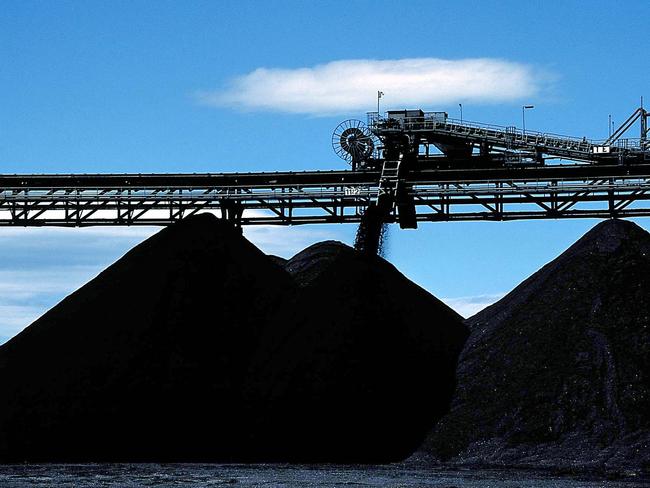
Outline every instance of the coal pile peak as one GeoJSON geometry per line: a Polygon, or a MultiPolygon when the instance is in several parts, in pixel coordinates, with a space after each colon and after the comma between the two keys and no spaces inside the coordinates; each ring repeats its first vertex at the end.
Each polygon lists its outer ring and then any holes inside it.
{"type": "Polygon", "coordinates": [[[341,242],[332,240],[317,243],[312,245],[300,252],[284,263],[284,268],[294,279],[299,286],[307,286],[312,282],[332,265],[343,255],[354,256],[355,252],[353,249],[341,242]]]}
{"type": "Polygon", "coordinates": [[[240,235],[238,230],[208,214],[188,218],[157,233],[133,249],[91,281],[61,302],[0,349],[0,461],[193,461],[237,458],[248,447],[241,444],[251,420],[245,416],[240,386],[259,337],[266,327],[274,327],[269,312],[293,293],[295,286],[287,273],[240,235]]]}
{"type": "Polygon", "coordinates": [[[223,462],[235,461],[374,462],[403,459],[420,443],[433,421],[447,410],[453,386],[456,358],[468,333],[457,314],[399,273],[393,266],[377,256],[360,253],[338,242],[317,243],[288,261],[264,254],[227,223],[208,215],[197,215],[170,226],[139,245],[0,348],[0,462],[202,461],[223,462]]]}
{"type": "Polygon", "coordinates": [[[389,263],[377,256],[365,254],[338,242],[326,241],[309,247],[289,260],[285,266],[301,288],[292,307],[282,313],[285,320],[282,330],[267,336],[262,342],[265,346],[252,371],[262,386],[257,391],[261,396],[257,401],[267,406],[259,440],[278,460],[296,462],[389,462],[402,460],[415,449],[435,420],[447,411],[454,386],[454,373],[457,356],[468,334],[459,316],[447,306],[407,279],[389,263]]]}
{"type": "Polygon", "coordinates": [[[440,459],[463,463],[606,470],[648,470],[650,466],[650,253],[650,234],[631,222],[610,219],[597,225],[561,255],[527,279],[501,300],[468,320],[472,333],[459,361],[458,386],[450,413],[439,422],[421,451],[440,459]]]}

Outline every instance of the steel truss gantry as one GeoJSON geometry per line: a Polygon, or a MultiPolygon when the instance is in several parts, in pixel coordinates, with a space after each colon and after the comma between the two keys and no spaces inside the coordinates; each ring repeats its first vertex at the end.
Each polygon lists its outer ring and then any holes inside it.
{"type": "MultiPolygon", "coordinates": [[[[240,225],[290,225],[324,223],[360,222],[364,209],[376,198],[381,174],[377,171],[316,171],[308,172],[218,174],[32,175],[0,175],[0,226],[96,226],[167,225],[195,213],[211,211],[240,225]]],[[[415,205],[417,221],[493,220],[627,217],[650,216],[650,164],[624,166],[576,165],[494,169],[432,170],[411,173],[404,184],[415,205]]],[[[400,218],[395,208],[386,220],[394,223],[400,218]]]]}

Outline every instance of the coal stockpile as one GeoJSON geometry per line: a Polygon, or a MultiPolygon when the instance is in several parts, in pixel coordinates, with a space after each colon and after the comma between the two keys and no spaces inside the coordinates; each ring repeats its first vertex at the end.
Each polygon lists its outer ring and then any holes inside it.
{"type": "Polygon", "coordinates": [[[68,297],[0,349],[0,462],[184,461],[189,462],[269,461],[342,462],[398,460],[410,454],[449,405],[457,356],[468,333],[459,316],[378,257],[365,255],[339,243],[318,244],[288,261],[261,253],[232,226],[209,215],[199,215],[179,222],[140,244],[86,285],[68,297]]]}
{"type": "Polygon", "coordinates": [[[300,287],[295,304],[283,313],[285,321],[281,332],[273,332],[263,339],[264,349],[257,359],[253,373],[259,383],[257,402],[266,405],[258,442],[274,460],[297,462],[388,462],[403,460],[420,444],[433,423],[447,411],[455,383],[454,374],[457,357],[468,334],[459,316],[444,304],[407,279],[382,258],[357,251],[340,243],[329,241],[310,246],[284,265],[300,287]]]}
{"type": "Polygon", "coordinates": [[[541,467],[575,470],[650,472],[650,234],[631,222],[610,219],[599,224],[559,257],[526,280],[500,301],[470,319],[471,336],[461,356],[458,372],[458,387],[450,412],[436,427],[419,454],[457,463],[541,467]]]}
{"type": "Polygon", "coordinates": [[[83,287],[68,297],[0,349],[0,461],[181,461],[226,460],[241,457],[246,449],[242,434],[251,423],[242,403],[241,384],[261,331],[275,326],[269,313],[295,289],[288,273],[242,237],[239,231],[209,215],[199,215],[165,229],[138,246],[83,287]]]}

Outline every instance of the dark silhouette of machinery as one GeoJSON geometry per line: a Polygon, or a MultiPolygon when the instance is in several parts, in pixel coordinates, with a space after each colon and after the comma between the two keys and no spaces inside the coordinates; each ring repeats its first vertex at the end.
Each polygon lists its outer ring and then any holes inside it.
{"type": "Polygon", "coordinates": [[[626,218],[650,216],[650,146],[648,138],[648,111],[640,106],[608,139],[599,141],[455,120],[446,113],[402,110],[368,114],[367,123],[349,119],[337,127],[332,138],[333,149],[351,165],[351,169],[239,173],[101,174],[0,174],[0,226],[86,226],[167,225],[199,212],[216,212],[237,226],[351,223],[367,223],[362,247],[376,250],[383,223],[399,223],[402,228],[415,228],[418,222],[579,218],[626,218]],[[626,138],[637,122],[642,127],[638,138],[626,138]]]}
{"type": "Polygon", "coordinates": [[[379,169],[386,160],[395,160],[410,157],[416,165],[412,169],[481,168],[502,167],[512,165],[544,165],[553,160],[565,160],[577,163],[608,164],[631,164],[647,161],[650,156],[650,145],[648,139],[648,111],[640,106],[607,140],[597,140],[559,135],[528,130],[451,119],[446,112],[425,112],[421,110],[395,110],[381,114],[377,112],[368,113],[367,125],[357,120],[347,120],[338,126],[334,133],[333,140],[336,153],[351,163],[355,169],[379,169]],[[640,138],[622,138],[637,121],[640,122],[640,138]]]}
{"type": "Polygon", "coordinates": [[[352,119],[348,119],[339,124],[334,131],[332,137],[332,145],[337,155],[351,164],[355,171],[357,163],[369,160],[373,155],[375,147],[374,135],[362,121],[352,119]]]}
{"type": "Polygon", "coordinates": [[[376,202],[377,207],[384,209],[387,215],[397,208],[401,228],[415,228],[417,224],[415,206],[410,182],[422,171],[530,167],[553,165],[552,161],[568,161],[576,165],[636,165],[650,162],[650,145],[648,139],[648,111],[640,106],[608,139],[600,141],[521,129],[469,122],[450,118],[446,112],[425,112],[419,109],[368,113],[367,125],[357,121],[348,120],[339,125],[333,134],[335,152],[351,163],[354,171],[381,171],[376,202]],[[640,138],[626,138],[622,137],[638,121],[640,125],[640,138]]]}

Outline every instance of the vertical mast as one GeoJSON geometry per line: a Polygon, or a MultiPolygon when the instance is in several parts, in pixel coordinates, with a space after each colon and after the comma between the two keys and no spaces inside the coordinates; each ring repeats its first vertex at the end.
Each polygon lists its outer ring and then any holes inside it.
{"type": "Polygon", "coordinates": [[[643,97],[641,97],[640,118],[641,125],[640,138],[640,145],[643,150],[646,146],[647,142],[648,130],[648,121],[649,115],[647,110],[643,106],[643,97]]]}

